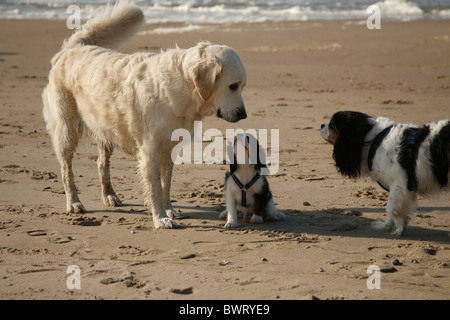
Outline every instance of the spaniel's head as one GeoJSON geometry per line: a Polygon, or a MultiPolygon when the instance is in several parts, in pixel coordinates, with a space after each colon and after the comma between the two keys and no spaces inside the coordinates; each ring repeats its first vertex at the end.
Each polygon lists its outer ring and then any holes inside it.
{"type": "Polygon", "coordinates": [[[367,134],[372,128],[374,123],[368,115],[360,112],[348,111],[339,111],[332,116],[330,122],[321,125],[320,133],[323,139],[334,145],[333,155],[338,171],[344,175],[351,177],[358,177],[360,173],[362,154],[362,150],[364,143],[364,139],[367,134]]]}

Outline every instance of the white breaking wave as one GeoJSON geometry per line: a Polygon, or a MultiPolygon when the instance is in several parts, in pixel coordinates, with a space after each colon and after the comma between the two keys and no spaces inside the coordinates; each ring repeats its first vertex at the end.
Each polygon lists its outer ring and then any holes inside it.
{"type": "MultiPolygon", "coordinates": [[[[174,0],[137,0],[136,2],[142,9],[148,23],[184,23],[189,25],[210,24],[223,24],[245,22],[250,23],[272,21],[295,21],[318,20],[367,19],[366,8],[372,4],[380,6],[382,19],[403,21],[421,19],[450,19],[450,0],[434,0],[432,6],[428,0],[416,0],[415,2],[403,0],[386,0],[382,1],[370,0],[342,0],[338,1],[326,0],[237,0],[230,1],[208,0],[192,0],[188,1],[174,0]]],[[[66,19],[71,15],[65,11],[69,5],[79,5],[84,21],[103,9],[108,1],[82,0],[55,0],[51,1],[35,0],[0,0],[0,18],[17,19],[66,19]]]]}
{"type": "Polygon", "coordinates": [[[374,3],[380,7],[382,17],[393,19],[405,20],[407,21],[416,19],[420,19],[424,13],[422,9],[418,7],[415,3],[409,2],[405,0],[387,0],[380,2],[374,3]]]}
{"type": "Polygon", "coordinates": [[[158,34],[179,33],[183,33],[201,30],[211,30],[213,29],[209,27],[204,25],[195,25],[189,24],[189,25],[182,27],[161,27],[150,30],[142,31],[137,34],[139,35],[158,34]]]}

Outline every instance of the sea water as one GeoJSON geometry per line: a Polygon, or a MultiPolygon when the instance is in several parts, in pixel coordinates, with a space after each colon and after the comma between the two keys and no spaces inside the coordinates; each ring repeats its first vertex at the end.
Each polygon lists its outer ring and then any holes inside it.
{"type": "MultiPolygon", "coordinates": [[[[379,5],[383,19],[390,20],[407,21],[421,19],[450,19],[450,0],[417,0],[413,1],[399,0],[386,0],[382,1],[370,0],[340,0],[336,1],[326,0],[228,0],[224,1],[214,0],[136,0],[137,5],[141,7],[148,23],[184,23],[189,25],[241,23],[242,22],[251,23],[271,21],[296,21],[319,20],[363,19],[367,18],[366,10],[370,5],[375,4],[379,5]]],[[[17,19],[67,19],[68,15],[66,11],[69,5],[76,5],[80,7],[82,15],[82,19],[86,19],[101,11],[108,1],[77,0],[0,0],[0,18],[17,19]]]]}

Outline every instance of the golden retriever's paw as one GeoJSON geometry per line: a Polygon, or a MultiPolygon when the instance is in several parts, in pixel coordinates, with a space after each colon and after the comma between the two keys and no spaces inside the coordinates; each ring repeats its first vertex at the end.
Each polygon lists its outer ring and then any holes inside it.
{"type": "Polygon", "coordinates": [[[237,222],[229,221],[225,224],[224,228],[226,229],[230,229],[234,228],[238,226],[238,223],[237,222]]]}
{"type": "Polygon", "coordinates": [[[175,210],[176,209],[170,208],[172,209],[166,209],[165,211],[167,215],[170,219],[180,218],[184,218],[186,217],[182,215],[175,210]]]}
{"type": "Polygon", "coordinates": [[[110,207],[116,207],[121,206],[122,202],[116,195],[106,195],[104,196],[103,197],[103,202],[105,206],[110,207]]]}
{"type": "Polygon", "coordinates": [[[158,219],[153,218],[154,220],[154,224],[155,228],[170,229],[178,228],[176,227],[178,226],[172,219],[168,218],[164,218],[158,219]]]}
{"type": "Polygon", "coordinates": [[[77,202],[70,204],[67,208],[67,213],[86,213],[87,211],[84,207],[81,202],[77,202]]]}
{"type": "Polygon", "coordinates": [[[228,214],[227,215],[227,210],[223,210],[220,214],[219,219],[225,219],[226,218],[228,214]]]}
{"type": "Polygon", "coordinates": [[[405,228],[403,227],[397,227],[392,233],[391,231],[391,235],[393,235],[395,237],[401,237],[403,234],[405,230],[405,228]]]}
{"type": "Polygon", "coordinates": [[[376,230],[386,231],[390,231],[391,230],[393,225],[392,224],[390,220],[388,218],[388,220],[384,222],[382,221],[376,221],[372,222],[371,227],[376,230]]]}

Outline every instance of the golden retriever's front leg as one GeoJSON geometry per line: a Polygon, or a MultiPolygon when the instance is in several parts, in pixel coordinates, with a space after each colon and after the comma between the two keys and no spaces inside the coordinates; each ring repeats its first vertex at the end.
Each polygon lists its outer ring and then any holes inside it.
{"type": "Polygon", "coordinates": [[[162,157],[160,151],[157,147],[155,148],[147,146],[140,148],[139,172],[141,176],[144,192],[145,201],[153,215],[153,220],[155,228],[175,228],[176,224],[172,219],[168,217],[164,208],[163,197],[163,191],[161,181],[161,163],[162,157]]]}
{"type": "Polygon", "coordinates": [[[181,217],[172,206],[170,193],[171,187],[171,183],[173,168],[173,163],[171,158],[171,154],[172,153],[168,152],[163,156],[163,160],[161,166],[162,183],[163,199],[163,205],[167,215],[170,218],[181,217]]]}

